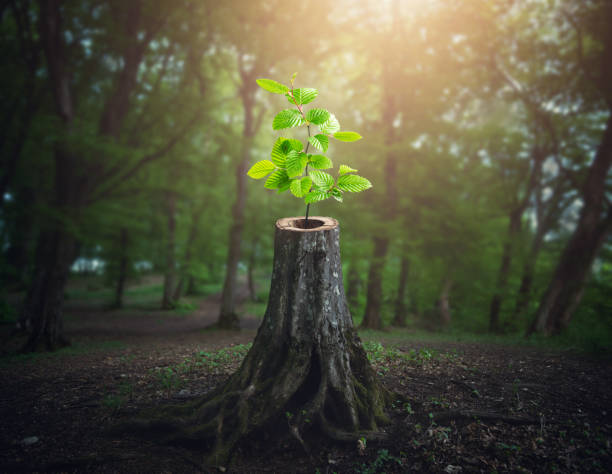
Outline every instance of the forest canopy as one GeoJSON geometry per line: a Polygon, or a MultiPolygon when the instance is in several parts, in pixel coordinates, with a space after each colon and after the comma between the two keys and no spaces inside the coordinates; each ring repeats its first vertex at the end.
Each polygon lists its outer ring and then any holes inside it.
{"type": "Polygon", "coordinates": [[[318,87],[316,101],[342,118],[343,130],[358,130],[364,139],[333,151],[336,162],[349,164],[370,180],[374,187],[340,206],[333,200],[312,203],[313,212],[340,220],[345,284],[353,320],[362,327],[375,329],[392,324],[469,332],[567,334],[607,347],[612,336],[611,166],[612,162],[612,4],[609,0],[309,1],[289,4],[279,1],[148,1],[81,0],[76,2],[11,0],[0,3],[1,83],[0,187],[1,278],[0,316],[29,332],[25,350],[52,349],[68,343],[61,330],[66,284],[78,273],[96,273],[112,291],[111,306],[121,308],[126,285],[148,271],[163,275],[162,308],[176,308],[184,297],[214,282],[222,290],[219,326],[237,328],[236,290],[239,281],[248,280],[253,298],[269,287],[274,223],[280,217],[303,215],[303,204],[288,193],[279,196],[247,178],[247,171],[258,161],[270,159],[270,147],[281,136],[304,139],[272,128],[275,114],[288,106],[285,96],[261,92],[255,80],[267,77],[287,85],[296,71],[299,87],[318,87]]]}

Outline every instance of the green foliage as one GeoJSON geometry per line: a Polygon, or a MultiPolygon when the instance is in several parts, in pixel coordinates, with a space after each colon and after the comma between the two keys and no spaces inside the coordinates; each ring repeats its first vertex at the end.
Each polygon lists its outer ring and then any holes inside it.
{"type": "Polygon", "coordinates": [[[288,92],[288,87],[273,80],[267,79],[259,79],[255,82],[263,89],[270,92],[277,94],[284,94],[288,92]]]}
{"type": "Polygon", "coordinates": [[[375,473],[385,472],[384,467],[390,465],[391,469],[394,470],[394,466],[402,466],[403,464],[402,459],[395,456],[391,455],[387,449],[380,449],[377,454],[376,459],[369,464],[362,464],[356,467],[355,472],[362,474],[377,474],[375,473]]]}
{"type": "Polygon", "coordinates": [[[276,94],[285,93],[288,101],[297,108],[280,111],[273,119],[272,129],[278,130],[306,125],[308,130],[308,140],[305,147],[299,140],[279,137],[274,144],[271,153],[271,160],[262,160],[255,163],[246,174],[253,179],[262,179],[269,175],[264,185],[267,189],[276,190],[280,193],[290,189],[294,197],[303,198],[306,205],[332,198],[343,203],[343,191],[360,192],[372,187],[370,180],[356,175],[345,176],[357,171],[345,165],[341,166],[337,181],[331,174],[319,170],[331,169],[334,163],[326,156],[307,154],[310,145],[324,152],[328,150],[329,138],[333,137],[341,141],[349,142],[359,140],[362,136],[352,131],[340,132],[340,125],[335,116],[325,109],[315,107],[305,112],[303,106],[315,100],[318,94],[317,89],[307,88],[294,88],[293,83],[288,87],[269,79],[258,79],[257,83],[262,89],[276,94]],[[321,133],[311,134],[311,126],[318,126],[321,133]]]}
{"type": "Polygon", "coordinates": [[[321,151],[326,152],[329,146],[329,138],[327,135],[321,134],[317,134],[308,138],[309,143],[311,144],[317,149],[321,151]]]}

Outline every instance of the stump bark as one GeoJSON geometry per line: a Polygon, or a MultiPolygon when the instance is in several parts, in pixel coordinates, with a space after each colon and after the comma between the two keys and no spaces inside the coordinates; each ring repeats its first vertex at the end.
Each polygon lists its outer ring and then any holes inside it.
{"type": "Polygon", "coordinates": [[[386,436],[380,429],[388,420],[384,412],[390,394],[379,384],[353,325],[344,294],[340,254],[338,221],[325,217],[311,217],[307,223],[317,228],[304,228],[304,220],[298,217],[279,219],[276,224],[273,274],[267,310],[252,347],[239,369],[225,384],[203,400],[175,411],[175,415],[183,416],[182,429],[168,436],[203,443],[209,465],[222,465],[227,463],[237,444],[246,437],[262,432],[293,435],[308,450],[308,436],[321,433],[334,440],[354,441],[364,436],[369,440],[386,436]]]}

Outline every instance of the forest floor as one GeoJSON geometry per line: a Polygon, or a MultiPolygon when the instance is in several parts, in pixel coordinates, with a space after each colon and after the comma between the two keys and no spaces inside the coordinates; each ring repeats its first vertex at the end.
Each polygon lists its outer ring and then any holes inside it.
{"type": "MultiPolygon", "coordinates": [[[[292,438],[240,446],[233,463],[214,472],[388,472],[536,472],[612,472],[612,361],[607,357],[593,357],[559,350],[477,343],[424,342],[412,339],[409,332],[364,333],[366,350],[384,385],[408,400],[390,406],[391,424],[386,428],[390,435],[386,441],[339,445],[311,438],[312,457],[292,438]]],[[[201,396],[223,382],[236,369],[254,337],[260,319],[245,316],[241,332],[204,329],[217,319],[218,296],[210,296],[189,314],[171,313],[147,309],[123,311],[96,310],[91,301],[69,301],[65,328],[74,345],[55,354],[5,355],[0,359],[0,472],[208,472],[201,466],[202,453],[175,446],[161,446],[133,435],[112,433],[108,428],[146,408],[183,403],[201,396]]]]}

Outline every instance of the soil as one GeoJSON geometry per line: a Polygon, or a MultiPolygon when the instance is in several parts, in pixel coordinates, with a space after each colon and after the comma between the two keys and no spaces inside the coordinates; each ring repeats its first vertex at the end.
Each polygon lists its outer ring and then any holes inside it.
{"type": "Polygon", "coordinates": [[[387,343],[365,342],[382,384],[399,395],[390,410],[389,438],[383,441],[362,440],[354,444],[337,444],[309,435],[310,455],[292,438],[251,440],[240,447],[231,466],[202,467],[203,453],[193,448],[159,445],[142,437],[116,431],[111,428],[146,409],[187,402],[203,395],[224,381],[236,369],[254,336],[259,319],[244,317],[241,332],[204,329],[217,320],[219,297],[209,297],[191,315],[179,316],[152,310],[137,312],[92,310],[90,305],[72,302],[66,316],[66,331],[74,347],[49,355],[2,357],[0,366],[0,472],[281,472],[451,472],[612,472],[612,361],[566,352],[486,344],[402,342],[390,337],[387,343]]]}

